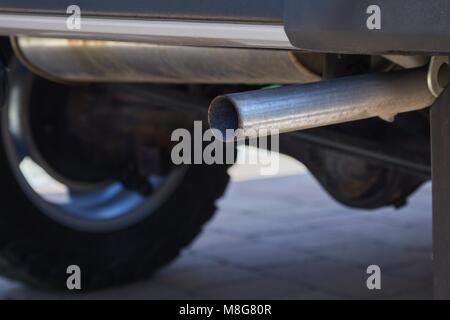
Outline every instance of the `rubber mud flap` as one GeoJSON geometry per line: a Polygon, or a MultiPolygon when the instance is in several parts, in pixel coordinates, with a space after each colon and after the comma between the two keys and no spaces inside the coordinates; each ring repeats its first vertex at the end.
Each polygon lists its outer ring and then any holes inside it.
{"type": "Polygon", "coordinates": [[[285,28],[289,39],[294,46],[309,51],[339,53],[379,54],[394,53],[411,53],[446,54],[450,53],[450,0],[444,0],[316,0],[312,1],[304,0],[285,0],[285,28]]]}

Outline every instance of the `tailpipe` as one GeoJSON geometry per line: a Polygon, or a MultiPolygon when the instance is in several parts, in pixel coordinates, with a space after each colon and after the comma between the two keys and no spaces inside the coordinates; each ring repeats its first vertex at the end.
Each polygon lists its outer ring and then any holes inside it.
{"type": "Polygon", "coordinates": [[[209,109],[209,124],[212,129],[217,129],[216,134],[221,140],[228,141],[267,134],[276,130],[282,133],[376,117],[392,121],[396,114],[425,108],[430,106],[435,100],[427,84],[427,67],[383,73],[376,73],[342,78],[309,84],[297,85],[232,94],[220,96],[213,100],[209,109]]]}

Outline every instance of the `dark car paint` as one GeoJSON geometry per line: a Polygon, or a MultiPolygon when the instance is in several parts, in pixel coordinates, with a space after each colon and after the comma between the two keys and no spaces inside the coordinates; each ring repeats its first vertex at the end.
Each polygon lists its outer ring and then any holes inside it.
{"type": "Polygon", "coordinates": [[[239,21],[252,21],[278,23],[282,23],[283,13],[283,0],[161,0],[133,0],[129,1],[117,0],[79,0],[75,1],[71,0],[0,0],[0,11],[17,12],[41,12],[65,14],[67,7],[74,4],[78,5],[84,14],[89,15],[101,15],[116,16],[161,18],[194,19],[228,20],[239,21]]]}

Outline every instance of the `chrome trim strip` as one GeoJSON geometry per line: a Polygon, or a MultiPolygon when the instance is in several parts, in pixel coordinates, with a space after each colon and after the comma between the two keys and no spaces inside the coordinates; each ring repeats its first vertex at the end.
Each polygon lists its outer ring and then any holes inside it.
{"type": "Polygon", "coordinates": [[[81,30],[69,30],[66,25],[67,16],[11,14],[0,13],[0,34],[7,35],[28,35],[52,37],[73,37],[95,39],[103,39],[129,41],[141,41],[164,44],[191,45],[235,47],[274,48],[283,49],[293,49],[282,25],[197,21],[150,20],[90,17],[81,17],[81,30]]]}

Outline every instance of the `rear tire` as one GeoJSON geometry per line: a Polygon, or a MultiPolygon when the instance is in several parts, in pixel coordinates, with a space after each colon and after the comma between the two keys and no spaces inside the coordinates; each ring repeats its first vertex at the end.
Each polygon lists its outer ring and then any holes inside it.
{"type": "MultiPolygon", "coordinates": [[[[32,201],[17,178],[15,163],[11,163],[11,157],[5,143],[0,146],[0,274],[38,287],[49,288],[66,289],[67,267],[71,265],[79,265],[82,274],[81,281],[83,290],[90,290],[123,284],[149,277],[157,270],[175,259],[182,249],[189,245],[201,231],[203,226],[212,216],[216,209],[215,201],[222,196],[229,180],[227,166],[219,165],[206,166],[202,165],[188,166],[181,180],[166,199],[150,214],[136,223],[112,231],[78,230],[53,219],[32,201]]],[[[3,111],[3,126],[5,126],[5,117],[12,102],[8,101],[3,111]]]]}

